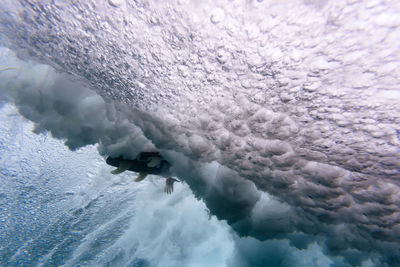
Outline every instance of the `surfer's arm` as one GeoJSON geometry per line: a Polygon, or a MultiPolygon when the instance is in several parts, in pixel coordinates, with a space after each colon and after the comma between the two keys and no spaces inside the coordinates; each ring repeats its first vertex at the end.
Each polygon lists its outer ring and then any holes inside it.
{"type": "Polygon", "coordinates": [[[169,177],[166,179],[166,183],[164,191],[168,194],[171,194],[173,191],[173,186],[174,182],[178,182],[180,181],[171,177],[169,177]]]}

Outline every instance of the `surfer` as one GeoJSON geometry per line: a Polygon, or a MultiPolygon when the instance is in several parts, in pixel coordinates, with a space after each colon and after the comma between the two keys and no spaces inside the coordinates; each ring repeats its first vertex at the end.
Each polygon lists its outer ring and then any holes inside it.
{"type": "MultiPolygon", "coordinates": [[[[122,156],[115,158],[109,156],[106,160],[106,163],[118,168],[110,172],[113,174],[119,174],[127,170],[139,173],[139,176],[134,180],[137,182],[144,180],[148,174],[152,174],[161,176],[165,177],[169,175],[170,171],[171,164],[163,158],[159,152],[141,152],[134,160],[124,159],[122,156]]],[[[180,181],[171,177],[166,178],[166,183],[164,191],[168,194],[173,193],[173,186],[174,182],[178,182],[180,181]]]]}

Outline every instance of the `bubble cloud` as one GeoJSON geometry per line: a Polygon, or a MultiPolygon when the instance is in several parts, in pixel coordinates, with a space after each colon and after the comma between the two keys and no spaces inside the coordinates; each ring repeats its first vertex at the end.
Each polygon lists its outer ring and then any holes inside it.
{"type": "Polygon", "coordinates": [[[395,266],[399,264],[400,219],[400,165],[399,48],[396,44],[400,35],[400,5],[394,2],[369,1],[290,1],[203,2],[181,1],[166,4],[143,1],[125,1],[123,5],[111,4],[124,1],[106,1],[93,5],[84,1],[28,4],[24,7],[22,2],[4,1],[0,4],[0,31],[8,38],[7,43],[23,60],[31,59],[48,65],[40,65],[19,60],[8,48],[1,49],[1,93],[16,104],[21,114],[34,122],[36,132],[49,131],[72,149],[97,143],[101,154],[135,157],[138,152],[149,149],[158,149],[174,166],[174,173],[189,185],[195,196],[202,199],[212,214],[227,222],[239,235],[256,238],[248,244],[273,239],[286,240],[291,246],[302,249],[319,244],[327,255],[344,257],[344,264],[356,266],[369,263],[379,266],[395,266]]]}

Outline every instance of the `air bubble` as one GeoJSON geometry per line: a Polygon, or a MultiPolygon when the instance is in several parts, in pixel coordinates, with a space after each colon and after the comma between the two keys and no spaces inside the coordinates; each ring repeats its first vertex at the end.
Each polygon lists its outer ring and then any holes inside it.
{"type": "Polygon", "coordinates": [[[112,6],[117,7],[121,6],[124,2],[124,0],[108,0],[109,4],[112,6]]]}
{"type": "Polygon", "coordinates": [[[217,52],[217,56],[216,58],[219,63],[222,64],[226,63],[227,59],[228,61],[229,54],[228,52],[222,49],[219,49],[217,52]]]}
{"type": "Polygon", "coordinates": [[[224,20],[225,15],[224,10],[223,10],[219,8],[215,8],[211,13],[210,21],[214,24],[217,24],[224,20]]]}

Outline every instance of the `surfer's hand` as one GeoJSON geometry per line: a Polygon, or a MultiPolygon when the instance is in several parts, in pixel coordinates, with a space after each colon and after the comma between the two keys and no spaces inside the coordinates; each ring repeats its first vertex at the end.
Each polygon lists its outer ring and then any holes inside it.
{"type": "Polygon", "coordinates": [[[168,194],[171,194],[173,191],[173,186],[174,182],[178,182],[180,181],[171,177],[169,177],[166,179],[166,183],[164,191],[168,194]]]}

